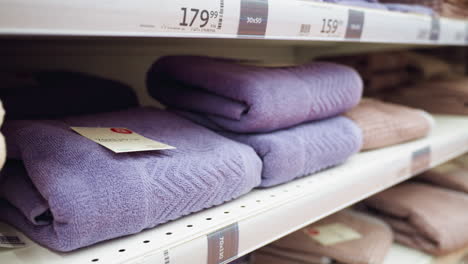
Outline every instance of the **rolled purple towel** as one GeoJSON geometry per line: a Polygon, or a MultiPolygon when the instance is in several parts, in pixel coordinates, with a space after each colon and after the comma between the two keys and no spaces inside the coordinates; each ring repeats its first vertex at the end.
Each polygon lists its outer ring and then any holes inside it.
{"type": "Polygon", "coordinates": [[[192,112],[200,118],[215,124],[221,129],[237,132],[268,132],[289,127],[308,121],[326,118],[337,115],[355,106],[360,100],[362,93],[362,81],[358,73],[350,67],[336,64],[323,62],[306,64],[301,66],[276,68],[270,68],[242,65],[229,60],[194,56],[168,56],[160,59],[152,66],[147,75],[147,86],[151,95],[169,107],[192,112]]]}
{"type": "Polygon", "coordinates": [[[223,203],[246,193],[260,183],[261,161],[251,147],[228,139],[169,112],[148,108],[137,108],[124,111],[68,118],[63,121],[12,121],[5,123],[7,139],[18,145],[21,161],[10,163],[8,169],[2,171],[0,182],[0,197],[6,200],[1,203],[0,219],[13,225],[37,242],[49,248],[60,251],[69,251],[105,240],[131,234],[206,208],[223,203]],[[169,144],[178,148],[173,150],[117,154],[72,131],[69,126],[127,127],[146,137],[169,144]]]}
{"type": "Polygon", "coordinates": [[[347,160],[350,156],[356,153],[361,149],[363,140],[361,130],[354,122],[347,118],[342,116],[303,124],[291,128],[263,134],[245,134],[221,133],[228,137],[251,146],[261,158],[263,162],[262,177],[262,181],[260,186],[265,187],[271,186],[287,182],[299,177],[314,173],[332,166],[340,164],[347,160]]]}

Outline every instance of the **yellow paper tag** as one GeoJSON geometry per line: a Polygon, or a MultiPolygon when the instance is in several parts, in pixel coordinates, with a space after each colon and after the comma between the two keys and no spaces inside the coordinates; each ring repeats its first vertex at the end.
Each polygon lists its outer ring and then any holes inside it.
{"type": "Polygon", "coordinates": [[[111,150],[116,153],[159,150],[175,149],[175,147],[147,138],[132,131],[126,128],[114,128],[92,127],[72,127],[70,128],[83,136],[111,150]]]}
{"type": "Polygon", "coordinates": [[[351,228],[343,224],[339,223],[335,223],[333,224],[324,225],[318,226],[311,226],[303,229],[304,233],[308,235],[312,239],[320,243],[321,245],[328,246],[343,242],[348,241],[359,239],[363,236],[351,228]]]}
{"type": "Polygon", "coordinates": [[[436,167],[432,169],[434,171],[441,174],[445,174],[450,173],[455,171],[460,170],[459,166],[456,164],[450,162],[436,167]]]}

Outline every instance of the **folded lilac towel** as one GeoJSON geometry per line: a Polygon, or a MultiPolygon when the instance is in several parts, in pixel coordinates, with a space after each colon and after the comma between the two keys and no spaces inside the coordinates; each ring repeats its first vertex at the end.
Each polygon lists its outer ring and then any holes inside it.
{"type": "Polygon", "coordinates": [[[345,117],[335,117],[329,119],[306,123],[291,128],[263,134],[239,134],[224,132],[220,133],[230,138],[248,145],[254,149],[263,161],[262,178],[261,187],[267,187],[287,182],[296,178],[310,174],[344,162],[352,155],[356,153],[361,149],[363,140],[360,128],[352,121],[345,117]]]}
{"type": "Polygon", "coordinates": [[[10,120],[27,119],[39,119],[58,118],[71,115],[87,114],[120,110],[138,106],[138,101],[135,92],[127,85],[119,82],[81,73],[61,71],[45,71],[41,72],[0,72],[0,79],[3,81],[0,84],[0,97],[8,114],[6,118],[10,120]]]}
{"type": "Polygon", "coordinates": [[[324,0],[324,2],[340,4],[341,5],[353,6],[369,8],[376,9],[387,10],[387,7],[376,0],[324,0]]]}
{"type": "Polygon", "coordinates": [[[221,129],[239,132],[267,132],[296,125],[302,122],[325,118],[339,114],[355,106],[360,100],[362,93],[362,81],[358,73],[350,67],[331,63],[321,62],[292,67],[269,68],[241,65],[229,60],[192,56],[169,56],[158,60],[152,67],[147,76],[147,83],[150,94],[164,104],[170,107],[193,112],[221,129]]]}
{"type": "Polygon", "coordinates": [[[142,230],[227,201],[246,193],[260,183],[261,161],[250,147],[230,140],[169,112],[148,108],[136,108],[125,111],[67,118],[62,121],[10,121],[4,130],[7,139],[18,146],[21,162],[10,163],[9,168],[2,172],[0,180],[0,196],[10,203],[1,203],[0,219],[10,223],[42,245],[60,251],[69,251],[101,241],[138,232],[142,230]],[[127,127],[144,136],[175,146],[176,150],[168,150],[117,154],[70,130],[70,126],[127,127]]]}
{"type": "Polygon", "coordinates": [[[416,13],[425,15],[429,15],[431,16],[436,14],[434,10],[428,7],[420,5],[414,4],[391,3],[389,3],[385,4],[385,5],[389,10],[393,11],[397,11],[405,13],[416,13]]]}

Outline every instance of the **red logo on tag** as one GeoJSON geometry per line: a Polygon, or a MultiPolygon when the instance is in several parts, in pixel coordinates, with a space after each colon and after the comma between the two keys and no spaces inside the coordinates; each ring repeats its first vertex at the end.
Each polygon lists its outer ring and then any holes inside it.
{"type": "Polygon", "coordinates": [[[321,233],[317,230],[312,228],[308,228],[307,231],[308,234],[312,236],[318,235],[321,233]]]}
{"type": "Polygon", "coordinates": [[[116,133],[125,134],[131,134],[134,133],[130,130],[123,128],[111,128],[110,130],[116,133]]]}

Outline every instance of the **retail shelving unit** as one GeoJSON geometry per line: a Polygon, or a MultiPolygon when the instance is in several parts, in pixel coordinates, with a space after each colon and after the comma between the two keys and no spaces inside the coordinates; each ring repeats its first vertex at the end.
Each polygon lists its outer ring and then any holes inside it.
{"type": "MultiPolygon", "coordinates": [[[[428,138],[396,146],[358,154],[342,165],[274,188],[256,190],[240,198],[220,206],[203,211],[137,234],[105,242],[69,253],[62,254],[50,251],[34,243],[13,228],[0,224],[0,233],[7,235],[17,235],[26,243],[26,247],[11,249],[0,249],[0,263],[13,264],[97,263],[128,264],[180,264],[197,263],[218,264],[227,262],[252,251],[274,240],[404,180],[419,172],[449,160],[468,151],[468,117],[438,116],[436,128],[428,138]]],[[[357,45],[378,43],[414,45],[468,45],[468,21],[336,5],[304,0],[118,0],[111,1],[105,0],[44,0],[40,1],[24,0],[0,0],[0,37],[4,39],[19,39],[32,37],[60,39],[64,37],[108,37],[176,39],[178,47],[191,43],[190,38],[203,39],[204,44],[219,38],[228,41],[235,39],[254,39],[258,49],[258,41],[267,43],[273,40],[285,40],[304,43],[314,43],[321,40],[320,49],[324,49],[329,42],[342,43],[353,42],[357,45]]],[[[395,248],[392,255],[394,264],[404,253],[404,249],[395,248]]],[[[153,60],[134,51],[140,59],[153,60]]],[[[292,53],[302,55],[305,50],[296,50],[292,53]]]]}
{"type": "MultiPolygon", "coordinates": [[[[436,116],[436,127],[430,136],[424,139],[383,149],[361,153],[353,157],[346,164],[276,187],[254,191],[240,198],[220,206],[203,211],[137,234],[105,242],[67,254],[61,254],[50,251],[32,242],[19,233],[19,237],[26,241],[27,247],[0,251],[0,259],[2,263],[14,264],[95,263],[161,264],[214,263],[223,263],[241,256],[321,218],[331,214],[369,196],[407,179],[416,173],[437,165],[468,151],[468,117],[444,116],[436,116]]],[[[18,235],[17,230],[3,226],[0,230],[6,234],[18,235]]]]}
{"type": "Polygon", "coordinates": [[[164,37],[227,38],[296,40],[317,41],[339,41],[423,44],[465,45],[468,41],[468,23],[464,21],[414,14],[409,14],[315,2],[310,0],[199,0],[195,1],[185,0],[174,1],[170,0],[97,1],[91,0],[70,1],[50,0],[36,1],[26,0],[0,0],[0,36],[65,36],[164,37]]]}

